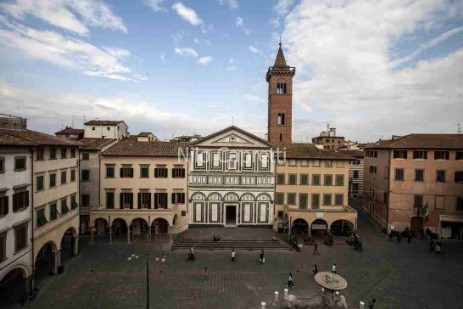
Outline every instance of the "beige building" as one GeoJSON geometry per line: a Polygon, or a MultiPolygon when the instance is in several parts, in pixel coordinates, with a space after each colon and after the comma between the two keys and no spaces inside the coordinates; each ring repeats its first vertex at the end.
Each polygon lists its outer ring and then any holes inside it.
{"type": "Polygon", "coordinates": [[[318,145],[324,149],[338,149],[345,146],[345,138],[341,136],[337,136],[336,133],[336,128],[330,128],[328,124],[326,131],[322,131],[319,136],[312,138],[312,143],[318,145]]]}
{"type": "Polygon", "coordinates": [[[114,139],[121,140],[129,135],[128,131],[128,127],[124,121],[100,120],[92,120],[84,123],[84,138],[99,138],[114,139]]]}
{"type": "Polygon", "coordinates": [[[364,200],[363,207],[379,224],[388,229],[402,230],[409,226],[412,230],[420,230],[428,228],[446,238],[463,239],[463,134],[411,134],[405,136],[377,142],[366,147],[365,152],[364,200]]]}
{"type": "Polygon", "coordinates": [[[147,233],[149,234],[178,233],[188,228],[187,203],[187,161],[178,158],[178,152],[185,144],[167,142],[149,141],[142,137],[133,136],[122,140],[101,153],[100,172],[100,203],[98,207],[90,209],[90,224],[94,227],[92,231],[98,236],[108,235],[110,242],[115,237],[124,235],[130,243],[132,237],[147,233]]]}
{"type": "Polygon", "coordinates": [[[295,143],[285,146],[276,167],[275,219],[274,224],[275,229],[281,230],[286,223],[291,228],[295,227],[311,233],[320,230],[332,230],[336,232],[347,231],[348,226],[351,231],[357,229],[357,212],[348,205],[348,195],[349,161],[353,158],[342,153],[319,149],[314,144],[299,144],[295,143]]]}

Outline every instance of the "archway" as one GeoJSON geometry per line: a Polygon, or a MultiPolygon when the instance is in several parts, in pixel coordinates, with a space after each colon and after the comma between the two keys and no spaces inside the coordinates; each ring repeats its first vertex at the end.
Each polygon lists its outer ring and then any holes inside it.
{"type": "Polygon", "coordinates": [[[65,232],[61,240],[61,247],[60,245],[61,251],[61,263],[62,263],[68,260],[73,256],[77,255],[78,242],[77,233],[74,227],[69,227],[65,232]]]}
{"type": "Polygon", "coordinates": [[[133,240],[146,239],[148,236],[149,229],[148,228],[148,224],[146,220],[142,218],[136,218],[132,220],[130,228],[132,233],[133,240]]]}
{"type": "Polygon", "coordinates": [[[154,235],[161,234],[167,234],[168,232],[168,230],[169,224],[167,220],[163,218],[158,218],[154,220],[152,226],[152,233],[156,234],[154,235]]]}
{"type": "Polygon", "coordinates": [[[102,218],[97,218],[94,222],[94,231],[96,234],[96,236],[103,236],[109,233],[109,229],[108,222],[106,219],[102,218]]]}
{"type": "Polygon", "coordinates": [[[25,280],[28,276],[25,270],[21,268],[14,268],[7,273],[0,282],[0,308],[12,308],[19,304],[23,302],[26,297],[29,289],[29,280],[25,280]]]}
{"type": "Polygon", "coordinates": [[[340,219],[335,221],[331,224],[331,231],[333,235],[338,236],[350,236],[354,230],[354,224],[348,220],[340,219]]]}
{"type": "Polygon", "coordinates": [[[321,236],[326,234],[327,233],[328,225],[326,221],[322,219],[317,219],[313,221],[311,225],[311,234],[317,236],[321,236]]]}
{"type": "Polygon", "coordinates": [[[115,238],[122,238],[126,236],[128,231],[128,227],[126,222],[125,220],[120,218],[117,218],[112,221],[111,230],[112,228],[112,236],[115,238]]]}
{"type": "Polygon", "coordinates": [[[35,285],[42,280],[49,275],[53,275],[57,273],[56,270],[58,265],[56,265],[59,260],[56,255],[60,253],[57,252],[57,245],[51,241],[42,246],[42,247],[37,254],[35,260],[35,270],[34,275],[35,285]]]}
{"type": "Polygon", "coordinates": [[[295,220],[294,220],[291,227],[291,231],[294,233],[304,234],[307,235],[308,233],[308,224],[306,220],[300,218],[295,220]]]}

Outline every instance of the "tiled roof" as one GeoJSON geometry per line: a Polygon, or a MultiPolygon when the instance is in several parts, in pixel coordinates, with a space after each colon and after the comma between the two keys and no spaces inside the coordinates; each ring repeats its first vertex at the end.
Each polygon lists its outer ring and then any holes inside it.
{"type": "Polygon", "coordinates": [[[364,152],[360,150],[339,150],[339,152],[343,153],[356,158],[363,158],[364,156],[364,152]]]}
{"type": "Polygon", "coordinates": [[[184,143],[164,142],[158,141],[140,142],[137,140],[137,136],[131,136],[120,141],[106,150],[102,152],[102,155],[107,156],[124,156],[147,157],[174,157],[178,156],[178,149],[187,147],[189,143],[184,143]]]}
{"type": "MultiPolygon", "coordinates": [[[[286,158],[301,159],[327,159],[350,160],[354,159],[349,155],[343,153],[345,152],[330,150],[326,150],[317,148],[314,144],[304,143],[294,143],[292,144],[284,145],[283,150],[286,150],[286,158]]],[[[284,155],[280,153],[280,158],[284,155]]]]}
{"type": "Polygon", "coordinates": [[[365,148],[370,149],[380,148],[383,149],[463,149],[463,134],[410,134],[402,137],[389,140],[382,140],[375,143],[368,144],[365,148]]]}
{"type": "Polygon", "coordinates": [[[109,125],[111,126],[116,125],[124,121],[120,121],[102,120],[90,120],[92,121],[85,122],[84,125],[109,125]]]}
{"type": "Polygon", "coordinates": [[[204,137],[200,138],[192,143],[191,144],[191,145],[195,145],[200,143],[204,141],[219,135],[227,131],[231,130],[235,130],[255,139],[256,139],[265,144],[271,147],[274,147],[274,145],[267,141],[251,133],[233,125],[213,133],[204,137]]]}
{"type": "Polygon", "coordinates": [[[82,149],[82,150],[95,151],[99,150],[103,148],[103,146],[107,145],[115,141],[115,139],[92,138],[85,138],[79,141],[83,144],[82,149]]]}
{"type": "Polygon", "coordinates": [[[277,68],[288,67],[288,66],[285,59],[284,54],[280,43],[280,46],[278,50],[277,56],[275,61],[274,66],[275,67],[277,68]]]}
{"type": "Polygon", "coordinates": [[[84,129],[75,129],[70,127],[66,127],[66,128],[59,131],[54,134],[84,134],[84,129]]]}
{"type": "Polygon", "coordinates": [[[150,135],[155,135],[151,132],[141,132],[137,135],[140,137],[148,137],[150,135]]]}
{"type": "Polygon", "coordinates": [[[61,138],[57,137],[47,134],[30,130],[18,130],[0,129],[0,145],[9,146],[46,146],[50,145],[65,146],[80,146],[81,143],[74,141],[61,138]]]}

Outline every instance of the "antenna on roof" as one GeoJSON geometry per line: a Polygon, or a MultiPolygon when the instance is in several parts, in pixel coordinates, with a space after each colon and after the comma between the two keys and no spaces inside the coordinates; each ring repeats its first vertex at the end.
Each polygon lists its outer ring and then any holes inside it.
{"type": "Polygon", "coordinates": [[[280,34],[280,39],[279,44],[280,48],[282,44],[281,36],[282,37],[280,34]]]}

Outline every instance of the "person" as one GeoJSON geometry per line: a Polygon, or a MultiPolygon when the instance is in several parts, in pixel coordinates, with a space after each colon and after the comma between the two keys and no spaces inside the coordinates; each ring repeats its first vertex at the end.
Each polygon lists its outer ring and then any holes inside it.
{"type": "Polygon", "coordinates": [[[203,280],[204,280],[208,279],[208,269],[207,265],[204,269],[203,280]]]}
{"type": "Polygon", "coordinates": [[[336,274],[337,268],[336,263],[333,263],[331,271],[332,273],[336,274]]]}
{"type": "Polygon", "coordinates": [[[318,268],[316,264],[314,264],[313,269],[313,275],[315,276],[318,272],[318,268]]]}
{"type": "Polygon", "coordinates": [[[400,232],[397,236],[398,244],[402,243],[401,242],[402,236],[401,238],[400,232]]]}
{"type": "Polygon", "coordinates": [[[262,248],[260,255],[259,254],[259,259],[261,264],[265,263],[264,251],[262,248]]]}
{"type": "Polygon", "coordinates": [[[231,261],[234,262],[235,260],[235,250],[233,247],[231,254],[231,261]]]}
{"type": "Polygon", "coordinates": [[[388,240],[389,242],[393,242],[393,230],[390,230],[388,237],[388,240]]]}
{"type": "Polygon", "coordinates": [[[192,248],[190,248],[189,251],[188,257],[187,261],[194,261],[195,259],[194,253],[194,249],[192,248]]]}
{"type": "Polygon", "coordinates": [[[376,301],[376,299],[371,299],[373,300],[369,301],[368,305],[368,309],[374,309],[374,305],[376,301]]]}
{"type": "Polygon", "coordinates": [[[319,255],[320,253],[318,251],[318,244],[315,240],[314,244],[314,248],[313,253],[315,255],[319,255]]]}
{"type": "Polygon", "coordinates": [[[439,241],[437,241],[435,245],[435,250],[437,255],[441,254],[442,243],[439,241]]]}
{"type": "Polygon", "coordinates": [[[288,277],[288,287],[295,287],[293,280],[293,276],[291,272],[289,272],[288,277]]]}
{"type": "Polygon", "coordinates": [[[275,234],[273,237],[273,241],[276,242],[277,240],[277,238],[275,234]]]}

